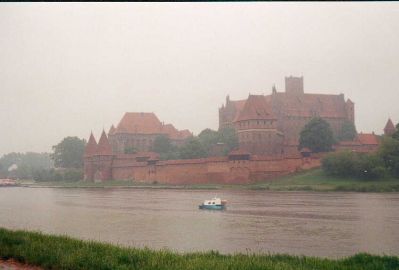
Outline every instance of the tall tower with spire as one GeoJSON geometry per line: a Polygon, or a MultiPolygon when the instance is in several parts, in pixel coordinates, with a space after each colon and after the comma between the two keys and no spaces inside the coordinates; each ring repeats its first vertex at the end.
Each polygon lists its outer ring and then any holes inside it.
{"type": "Polygon", "coordinates": [[[112,170],[113,154],[111,146],[109,142],[106,134],[104,130],[103,130],[100,138],[98,144],[97,144],[93,135],[91,134],[88,142],[85,149],[84,158],[84,181],[106,181],[112,179],[112,170]]]}
{"type": "Polygon", "coordinates": [[[86,145],[84,153],[84,179],[85,181],[89,181],[93,179],[93,157],[96,153],[97,149],[97,143],[92,133],[91,132],[90,137],[88,142],[86,145]]]}
{"type": "Polygon", "coordinates": [[[391,136],[396,130],[396,129],[391,119],[389,118],[384,129],[384,135],[389,136],[391,136]]]}

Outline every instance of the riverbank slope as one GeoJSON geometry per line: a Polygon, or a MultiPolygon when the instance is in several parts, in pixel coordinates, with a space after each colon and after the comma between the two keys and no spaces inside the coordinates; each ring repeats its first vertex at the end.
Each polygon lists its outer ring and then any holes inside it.
{"type": "Polygon", "coordinates": [[[281,270],[292,269],[399,269],[399,257],[393,256],[377,256],[366,254],[361,254],[338,260],[310,257],[306,257],[283,255],[258,255],[250,254],[222,255],[217,252],[194,253],[182,254],[166,250],[155,251],[148,249],[126,248],[98,242],[78,240],[64,236],[53,236],[35,232],[15,231],[0,228],[0,258],[5,260],[11,258],[21,262],[43,267],[45,269],[157,269],[213,269],[242,269],[277,269],[281,270]]]}
{"type": "Polygon", "coordinates": [[[399,192],[399,179],[388,178],[373,180],[363,180],[352,178],[343,178],[333,177],[325,175],[321,169],[314,169],[283,177],[281,177],[271,180],[267,180],[251,184],[239,185],[201,184],[203,185],[173,185],[161,184],[156,182],[152,183],[144,183],[139,181],[127,180],[116,180],[96,183],[92,182],[79,181],[75,182],[57,181],[53,181],[43,182],[39,181],[33,182],[21,182],[22,185],[28,187],[48,187],[71,188],[146,188],[169,189],[244,189],[261,190],[284,191],[344,191],[367,192],[399,192]]]}

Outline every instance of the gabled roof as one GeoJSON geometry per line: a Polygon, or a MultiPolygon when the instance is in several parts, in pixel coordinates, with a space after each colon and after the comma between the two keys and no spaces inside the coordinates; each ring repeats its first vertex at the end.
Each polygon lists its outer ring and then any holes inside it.
{"type": "Polygon", "coordinates": [[[188,130],[179,131],[171,124],[164,124],[160,122],[160,121],[154,113],[134,112],[127,112],[122,118],[114,132],[114,134],[120,133],[137,134],[163,134],[167,135],[172,139],[184,139],[192,135],[188,130]]]}
{"type": "Polygon", "coordinates": [[[276,100],[280,105],[287,116],[314,117],[313,113],[317,113],[319,117],[326,118],[346,118],[346,104],[343,95],[312,94],[290,95],[286,93],[275,93],[272,98],[276,100]]]}
{"type": "Polygon", "coordinates": [[[160,133],[161,123],[154,113],[134,112],[127,112],[123,117],[119,123],[116,129],[115,133],[130,133],[151,134],[155,134],[160,133]]]}
{"type": "Polygon", "coordinates": [[[114,125],[112,125],[109,130],[108,134],[113,134],[114,133],[116,129],[115,129],[114,125]]]}
{"type": "Polygon", "coordinates": [[[99,155],[112,155],[112,149],[104,130],[103,131],[101,135],[100,139],[98,143],[96,154],[99,155]]]}
{"type": "Polygon", "coordinates": [[[262,95],[249,95],[244,107],[235,120],[235,121],[252,120],[275,119],[271,109],[270,98],[270,96],[266,97],[262,95]]]}
{"type": "Polygon", "coordinates": [[[84,156],[90,156],[96,153],[97,149],[97,143],[93,135],[93,133],[91,133],[87,144],[85,148],[84,156]]]}
{"type": "Polygon", "coordinates": [[[395,131],[396,129],[391,119],[389,118],[384,129],[385,133],[387,130],[388,132],[391,131],[395,131]]]}
{"type": "Polygon", "coordinates": [[[361,144],[366,145],[378,145],[379,143],[377,136],[375,134],[371,134],[361,133],[359,135],[358,133],[356,140],[360,142],[361,144]]]}

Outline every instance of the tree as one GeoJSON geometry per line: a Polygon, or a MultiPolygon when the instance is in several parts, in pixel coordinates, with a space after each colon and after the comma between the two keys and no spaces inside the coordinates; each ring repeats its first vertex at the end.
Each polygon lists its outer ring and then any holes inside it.
{"type": "Polygon", "coordinates": [[[385,137],[384,139],[383,137],[382,143],[379,150],[379,154],[383,161],[387,169],[392,175],[393,176],[399,178],[399,141],[395,139],[389,137],[385,137]]]}
{"type": "Polygon", "coordinates": [[[227,127],[219,130],[219,140],[226,145],[225,152],[226,155],[231,151],[237,148],[238,148],[239,143],[237,134],[234,128],[227,127]]]}
{"type": "Polygon", "coordinates": [[[173,146],[169,137],[165,135],[160,135],[156,137],[155,137],[152,148],[152,151],[162,154],[168,153],[174,150],[174,146],[173,146]]]}
{"type": "Polygon", "coordinates": [[[0,159],[1,174],[11,177],[21,178],[28,179],[33,177],[33,172],[36,170],[45,169],[49,169],[53,166],[52,162],[48,153],[37,153],[33,152],[21,153],[17,153],[13,152],[2,156],[0,159]],[[15,167],[15,170],[9,171],[11,166],[15,167]]]}
{"type": "Polygon", "coordinates": [[[84,139],[80,139],[77,137],[66,137],[58,144],[52,147],[54,152],[51,154],[51,158],[53,159],[55,167],[68,168],[83,168],[83,156],[86,143],[84,139]]]}
{"type": "Polygon", "coordinates": [[[356,129],[353,123],[353,122],[346,120],[342,125],[340,135],[339,133],[338,139],[341,141],[351,141],[356,137],[357,133],[356,129]]]}
{"type": "Polygon", "coordinates": [[[396,131],[392,134],[392,138],[397,139],[395,140],[399,140],[399,122],[396,126],[396,131]]]}
{"type": "Polygon", "coordinates": [[[300,134],[299,145],[299,149],[308,148],[314,152],[323,152],[330,151],[335,141],[334,138],[333,133],[329,124],[324,120],[320,118],[314,118],[307,123],[303,129],[300,134]]]}
{"type": "Polygon", "coordinates": [[[220,142],[219,137],[220,137],[218,132],[207,128],[200,132],[199,136],[198,134],[198,139],[202,146],[206,152],[208,156],[212,147],[213,146],[220,142]]]}
{"type": "Polygon", "coordinates": [[[206,151],[203,147],[198,138],[191,138],[187,140],[187,142],[179,149],[180,157],[180,158],[185,159],[203,158],[207,156],[207,152],[206,151]]]}

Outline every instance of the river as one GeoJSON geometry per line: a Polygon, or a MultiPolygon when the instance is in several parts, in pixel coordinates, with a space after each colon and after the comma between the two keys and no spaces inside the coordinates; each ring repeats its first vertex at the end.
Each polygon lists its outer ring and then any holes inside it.
{"type": "Polygon", "coordinates": [[[53,234],[66,234],[77,238],[97,240],[119,244],[124,246],[147,247],[158,249],[166,248],[182,252],[217,250],[222,253],[283,253],[337,258],[363,252],[382,254],[399,255],[399,193],[353,193],[279,192],[240,190],[199,190],[94,188],[90,189],[58,188],[15,188],[0,188],[0,227],[15,229],[37,230],[53,234]],[[198,206],[202,201],[217,195],[229,201],[227,211],[198,210],[198,206]]]}

